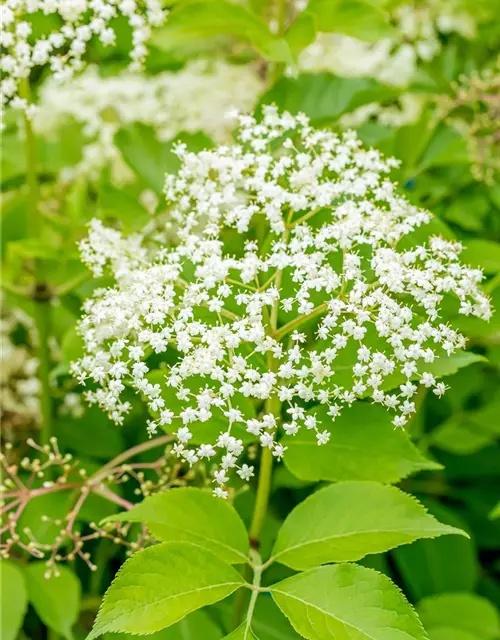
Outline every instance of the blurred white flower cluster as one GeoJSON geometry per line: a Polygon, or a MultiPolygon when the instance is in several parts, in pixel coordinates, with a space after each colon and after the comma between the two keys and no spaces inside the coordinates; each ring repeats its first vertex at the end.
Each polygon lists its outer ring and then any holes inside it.
{"type": "Polygon", "coordinates": [[[32,322],[30,318],[20,310],[7,307],[2,300],[2,311],[0,319],[0,390],[2,430],[30,429],[38,423],[40,418],[40,383],[37,377],[38,359],[34,357],[32,352],[24,342],[16,343],[14,336],[16,332],[32,334],[33,330],[32,322]]]}
{"type": "Polygon", "coordinates": [[[151,36],[151,28],[161,24],[166,16],[161,3],[155,0],[59,0],[3,0],[0,33],[0,44],[4,50],[0,66],[2,73],[0,88],[2,108],[9,101],[14,108],[28,109],[27,99],[19,95],[19,86],[22,79],[27,78],[35,67],[49,65],[55,79],[59,81],[67,80],[83,66],[83,58],[92,39],[97,38],[104,45],[114,45],[117,37],[112,21],[119,16],[125,17],[132,31],[132,48],[130,53],[132,68],[139,69],[147,53],[146,43],[151,36]],[[31,20],[37,13],[54,18],[50,32],[40,35],[32,28],[31,20]]]}
{"type": "Polygon", "coordinates": [[[302,53],[299,64],[302,71],[329,71],[340,76],[355,77],[363,76],[374,78],[385,84],[406,87],[412,80],[419,60],[428,61],[435,57],[441,49],[439,35],[455,32],[466,38],[473,38],[476,31],[476,18],[461,6],[460,0],[428,0],[425,4],[410,2],[400,5],[393,10],[391,18],[396,27],[394,38],[386,38],[373,43],[365,42],[348,36],[335,34],[320,34],[316,41],[302,53]]]}
{"type": "Polygon", "coordinates": [[[72,170],[95,177],[104,166],[111,165],[116,183],[124,182],[129,174],[118,149],[114,143],[114,135],[119,128],[136,122],[154,127],[160,140],[168,140],[183,131],[193,133],[201,130],[218,142],[227,141],[231,125],[223,116],[229,108],[234,107],[244,111],[251,110],[264,88],[263,82],[249,66],[233,65],[221,60],[196,60],[188,63],[182,71],[166,72],[153,76],[124,72],[116,76],[101,77],[96,68],[90,68],[83,74],[63,86],[51,79],[42,88],[34,123],[37,132],[46,137],[56,136],[63,122],[71,118],[82,125],[86,143],[80,165],[72,170]]]}
{"type": "MultiPolygon", "coordinates": [[[[117,285],[98,291],[86,304],[80,328],[87,354],[71,368],[81,383],[92,383],[86,399],[101,406],[118,423],[131,406],[121,395],[130,387],[144,398],[152,415],[147,427],[150,433],[163,429],[177,433],[176,453],[189,464],[213,457],[215,494],[225,497],[231,472],[247,481],[254,469],[241,461],[245,443],[258,441],[280,459],[287,448],[279,441],[282,434],[294,435],[301,429],[314,430],[319,445],[328,442],[329,432],[305,408],[311,404],[325,404],[332,420],[359,398],[370,398],[393,413],[395,426],[403,426],[415,409],[414,397],[420,383],[440,397],[447,387],[435,379],[430,366],[436,358],[464,347],[465,338],[439,318],[443,299],[455,299],[458,312],[488,319],[490,304],[478,287],[482,272],[462,266],[458,259],[461,246],[434,236],[421,245],[410,234],[432,217],[401,198],[387,175],[396,162],[384,159],[376,150],[364,150],[355,135],[313,129],[304,115],[279,114],[274,107],[265,107],[261,123],[250,116],[237,116],[240,126],[236,143],[196,154],[179,147],[180,173],[167,177],[165,193],[174,219],[179,223],[179,243],[173,248],[159,248],[154,256],[137,252],[134,260],[120,258],[122,242],[107,243],[100,264],[111,263],[117,285]]],[[[83,254],[90,255],[87,241],[83,254]]]]}

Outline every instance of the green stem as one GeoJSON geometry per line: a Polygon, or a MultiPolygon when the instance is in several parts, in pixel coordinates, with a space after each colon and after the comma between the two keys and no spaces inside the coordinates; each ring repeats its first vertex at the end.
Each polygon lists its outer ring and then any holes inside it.
{"type": "Polygon", "coordinates": [[[48,444],[50,439],[53,434],[52,421],[53,417],[51,389],[50,386],[50,357],[49,344],[51,321],[51,306],[49,300],[35,300],[34,310],[38,339],[39,378],[41,383],[41,409],[42,419],[41,442],[42,445],[48,444]]]}
{"type": "Polygon", "coordinates": [[[278,35],[283,36],[286,29],[286,0],[277,0],[276,13],[276,17],[278,25],[278,35]]]}
{"type": "Polygon", "coordinates": [[[251,623],[252,621],[257,599],[260,591],[261,578],[263,570],[262,567],[260,554],[256,550],[251,550],[251,556],[253,556],[255,561],[254,568],[254,573],[252,585],[253,588],[247,611],[245,626],[243,637],[247,638],[251,630],[251,623]]]}
{"type": "MultiPolygon", "coordinates": [[[[34,311],[38,340],[39,377],[41,385],[41,410],[42,416],[41,445],[48,444],[52,434],[52,427],[53,411],[50,384],[50,355],[48,342],[51,334],[51,292],[45,281],[43,265],[39,259],[34,260],[34,284],[32,297],[34,302],[34,311]]],[[[30,118],[24,113],[26,168],[26,182],[28,189],[28,214],[30,234],[33,238],[41,239],[43,232],[42,220],[39,214],[38,205],[39,192],[37,174],[37,165],[36,142],[30,118]]],[[[20,84],[20,95],[31,105],[31,92],[28,78],[23,78],[20,84]]]]}
{"type": "Polygon", "coordinates": [[[291,229],[303,223],[313,217],[320,211],[325,208],[323,207],[319,207],[317,208],[312,210],[305,214],[301,217],[296,220],[291,222],[286,225],[288,229],[291,229]]]}
{"type": "Polygon", "coordinates": [[[258,481],[258,485],[255,505],[249,532],[251,542],[254,546],[258,546],[260,542],[260,537],[266,514],[270,495],[273,460],[272,450],[266,447],[262,451],[258,481]]]}
{"type": "Polygon", "coordinates": [[[304,324],[310,320],[324,313],[328,308],[328,303],[323,303],[314,309],[308,315],[304,316],[300,316],[286,324],[282,326],[279,330],[274,333],[274,338],[279,341],[286,335],[304,324]]]}
{"type": "MultiPolygon", "coordinates": [[[[267,512],[271,489],[273,461],[272,450],[266,447],[262,449],[258,479],[256,499],[249,531],[249,535],[251,546],[251,556],[257,554],[260,543],[260,539],[267,512]]],[[[242,620],[246,594],[245,590],[240,589],[236,596],[234,614],[234,629],[240,625],[242,620]]],[[[278,396],[273,396],[267,400],[265,409],[267,413],[271,413],[278,418],[281,413],[281,403],[278,396]]],[[[250,566],[246,565],[244,576],[247,581],[250,577],[250,566]]],[[[270,370],[274,370],[275,364],[274,359],[270,356],[269,363],[270,370]]],[[[253,594],[249,606],[252,604],[253,594]]]]}

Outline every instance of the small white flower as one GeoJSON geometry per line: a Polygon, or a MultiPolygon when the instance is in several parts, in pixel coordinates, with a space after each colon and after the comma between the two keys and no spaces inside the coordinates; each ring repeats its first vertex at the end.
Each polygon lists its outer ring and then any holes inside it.
{"type": "Polygon", "coordinates": [[[425,386],[426,387],[430,387],[434,386],[436,382],[434,377],[432,374],[428,373],[423,373],[420,380],[421,384],[425,386]]]}
{"type": "Polygon", "coordinates": [[[281,460],[287,448],[280,444],[275,444],[273,450],[272,449],[273,456],[274,456],[279,460],[281,460]]]}
{"type": "Polygon", "coordinates": [[[243,464],[239,470],[237,470],[237,474],[245,481],[249,481],[254,475],[254,467],[246,464],[243,464]]]}
{"type": "Polygon", "coordinates": [[[192,434],[187,427],[182,427],[177,431],[176,435],[179,441],[184,444],[188,442],[192,437],[192,434]]]}
{"type": "Polygon", "coordinates": [[[213,490],[213,495],[218,498],[227,499],[228,495],[228,491],[225,490],[220,487],[215,487],[213,490]]]}
{"type": "Polygon", "coordinates": [[[442,397],[448,388],[443,382],[438,382],[433,390],[434,394],[439,397],[442,397]]]}
{"type": "Polygon", "coordinates": [[[316,433],[316,437],[317,439],[318,445],[322,445],[327,444],[330,438],[330,434],[328,431],[324,430],[324,431],[316,433]]]}

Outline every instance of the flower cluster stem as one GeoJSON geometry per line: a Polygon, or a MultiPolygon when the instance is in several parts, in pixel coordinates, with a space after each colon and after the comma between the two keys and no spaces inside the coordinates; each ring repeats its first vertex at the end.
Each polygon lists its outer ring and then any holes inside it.
{"type": "Polygon", "coordinates": [[[273,462],[272,450],[266,447],[262,451],[258,481],[258,485],[255,505],[249,532],[251,542],[254,546],[258,547],[268,505],[271,487],[272,470],[273,462]]]}
{"type": "Polygon", "coordinates": [[[34,309],[36,326],[38,337],[38,350],[39,368],[38,372],[41,385],[41,404],[42,426],[40,440],[42,445],[48,444],[53,434],[53,405],[50,384],[50,363],[49,342],[51,326],[51,310],[50,301],[46,300],[35,300],[34,309]]]}

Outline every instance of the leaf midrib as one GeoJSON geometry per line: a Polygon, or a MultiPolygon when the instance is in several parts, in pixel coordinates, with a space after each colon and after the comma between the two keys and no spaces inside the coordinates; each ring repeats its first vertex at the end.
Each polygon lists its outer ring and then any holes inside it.
{"type": "MultiPolygon", "coordinates": [[[[313,608],[325,615],[333,619],[334,619],[348,627],[362,633],[366,636],[367,640],[380,640],[380,637],[378,638],[367,633],[363,628],[357,627],[352,624],[347,622],[341,618],[323,609],[317,605],[311,603],[301,598],[286,592],[276,589],[271,589],[272,593],[278,593],[286,597],[296,600],[300,602],[307,607],[313,608]]],[[[404,630],[403,632],[408,635],[404,630]]],[[[412,636],[407,636],[410,638],[412,636]]]]}
{"type": "MultiPolygon", "coordinates": [[[[233,582],[225,582],[189,590],[184,592],[166,596],[152,602],[139,605],[136,605],[133,611],[129,610],[115,616],[114,621],[116,621],[124,617],[129,616],[137,612],[138,610],[145,609],[152,606],[157,606],[167,601],[202,591],[216,589],[220,587],[224,587],[235,586],[240,587],[244,585],[244,582],[231,581],[233,582]]],[[[128,601],[124,598],[119,598],[122,603],[128,601]]],[[[145,576],[149,573],[140,573],[141,576],[145,576]]],[[[134,587],[134,585],[123,585],[127,587],[130,586],[134,587]]],[[[150,575],[157,575],[159,574],[148,574],[150,575]]],[[[106,602],[102,604],[105,606],[106,602]]]]}
{"type": "MultiPolygon", "coordinates": [[[[247,557],[244,553],[233,547],[223,542],[202,535],[188,530],[190,531],[186,531],[188,534],[196,539],[212,543],[232,552],[242,558],[245,563],[247,561],[247,557]]],[[[173,529],[175,531],[179,531],[184,532],[184,530],[166,523],[162,522],[152,521],[148,521],[144,520],[145,526],[152,525],[157,525],[173,529]]],[[[166,540],[162,542],[170,542],[166,540]]]]}
{"type": "MultiPolygon", "coordinates": [[[[375,529],[359,531],[344,534],[340,533],[322,538],[318,538],[304,543],[299,543],[280,551],[271,557],[275,559],[284,554],[294,550],[340,538],[349,538],[364,535],[368,535],[384,533],[390,534],[395,533],[404,533],[411,534],[419,530],[415,529],[404,529],[385,529],[381,530],[375,529]]],[[[428,532],[445,533],[441,528],[437,529],[429,529],[428,532]]],[[[450,534],[453,532],[448,530],[445,532],[450,534]]]]}

